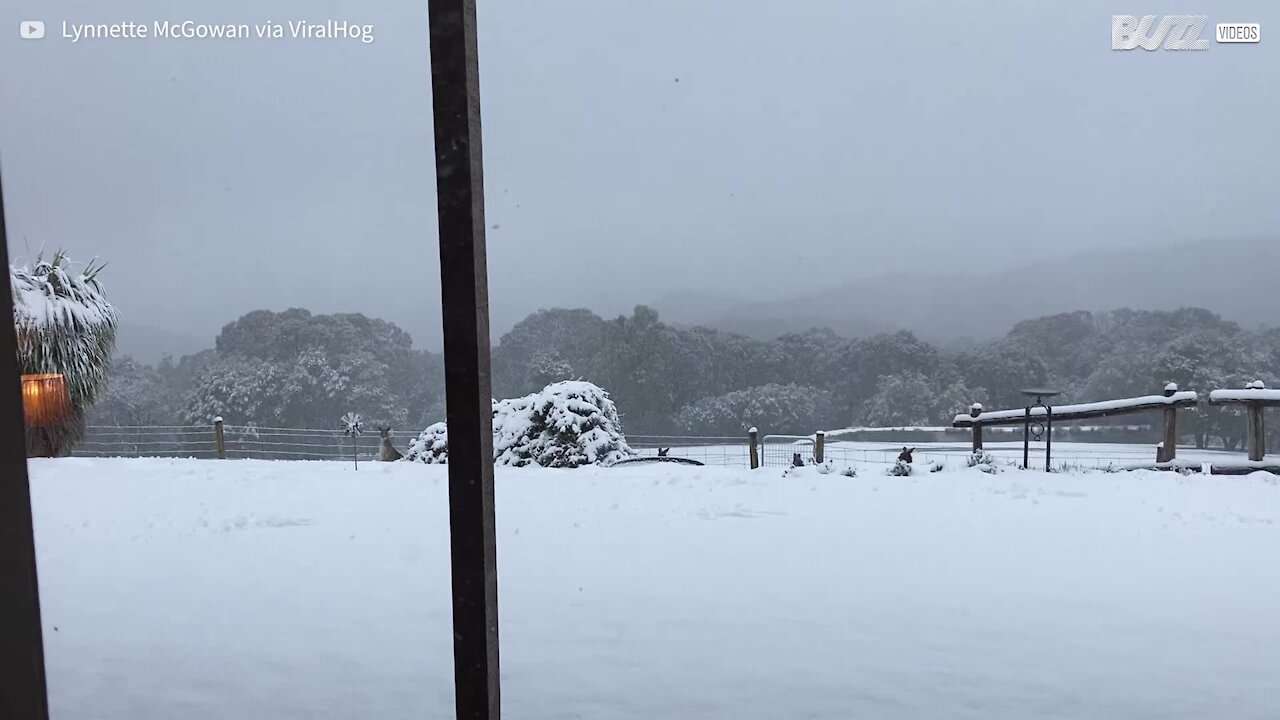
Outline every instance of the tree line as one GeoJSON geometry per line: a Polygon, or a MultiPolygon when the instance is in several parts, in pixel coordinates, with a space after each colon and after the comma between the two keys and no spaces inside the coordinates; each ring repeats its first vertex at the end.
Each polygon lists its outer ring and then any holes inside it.
{"type": "MultiPolygon", "coordinates": [[[[1004,337],[968,347],[938,346],[905,331],[849,339],[822,328],[760,340],[703,327],[679,327],[662,321],[655,310],[639,305],[631,314],[608,319],[584,309],[552,309],[533,313],[500,338],[492,353],[494,397],[520,397],[561,379],[585,379],[609,390],[630,434],[739,435],[752,425],[772,433],[808,433],[820,428],[944,425],[975,401],[989,408],[1021,407],[1020,389],[1049,385],[1064,392],[1058,402],[1087,401],[1158,393],[1167,381],[1201,392],[1260,379],[1274,388],[1280,380],[1280,330],[1247,330],[1207,310],[1073,312],[1018,322],[1004,337]]],[[[295,309],[251,312],[224,327],[211,350],[150,366],[119,357],[91,421],[100,424],[208,424],[215,415],[232,424],[284,427],[330,427],[349,409],[375,421],[415,432],[444,418],[443,363],[440,354],[413,348],[409,335],[392,323],[356,314],[318,315],[295,309]]],[[[1229,410],[1204,407],[1189,413],[1182,428],[1199,445],[1239,446],[1244,423],[1229,410]]]]}

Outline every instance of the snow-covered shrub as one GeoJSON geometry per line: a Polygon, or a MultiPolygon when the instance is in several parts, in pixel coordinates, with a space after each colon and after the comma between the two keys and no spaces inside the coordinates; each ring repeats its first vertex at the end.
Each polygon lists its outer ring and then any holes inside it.
{"type": "Polygon", "coordinates": [[[984,450],[980,449],[972,453],[967,459],[967,466],[972,468],[981,465],[996,465],[996,459],[994,455],[984,450]]]}
{"type": "Polygon", "coordinates": [[[495,463],[516,466],[535,464],[547,467],[576,467],[587,464],[607,464],[632,455],[623,433],[616,407],[605,390],[587,381],[562,381],[547,386],[541,392],[520,398],[504,400],[495,405],[493,422],[495,463]]]}
{"type": "Polygon", "coordinates": [[[943,471],[945,468],[945,463],[941,461],[935,461],[930,464],[930,473],[937,473],[943,471]]]}
{"type": "Polygon", "coordinates": [[[415,439],[410,444],[402,459],[406,461],[430,464],[442,464],[447,462],[448,447],[447,434],[447,425],[443,422],[438,422],[428,427],[415,439]]]}
{"type": "MultiPolygon", "coordinates": [[[[550,384],[540,392],[523,397],[493,402],[493,443],[495,463],[513,466],[576,467],[589,464],[608,464],[633,455],[623,434],[616,407],[606,391],[591,383],[583,381],[565,381],[550,384]]],[[[445,423],[437,423],[428,428],[410,444],[405,460],[426,463],[446,463],[448,454],[447,429],[445,423]]]]}
{"type": "Polygon", "coordinates": [[[857,469],[853,466],[847,466],[841,470],[840,474],[846,477],[857,477],[857,469]]]}
{"type": "Polygon", "coordinates": [[[893,466],[886,471],[888,475],[892,476],[901,477],[909,476],[913,474],[913,468],[911,464],[901,460],[897,460],[893,466]]]}
{"type": "Polygon", "coordinates": [[[18,343],[18,363],[23,374],[55,373],[64,376],[70,408],[65,421],[53,426],[27,429],[26,442],[28,456],[60,455],[69,451],[83,434],[83,418],[104,387],[116,338],[118,313],[106,299],[97,277],[103,266],[93,262],[76,272],[64,253],[58,252],[49,260],[37,259],[33,267],[9,267],[14,309],[14,322],[18,343]]]}
{"type": "Polygon", "coordinates": [[[992,474],[999,472],[996,457],[985,450],[981,449],[970,454],[966,459],[967,466],[971,468],[976,468],[985,473],[992,474]]]}
{"type": "Polygon", "coordinates": [[[796,465],[789,466],[783,473],[783,477],[802,477],[810,474],[825,475],[829,475],[835,472],[835,468],[834,463],[828,461],[821,463],[812,463],[808,465],[794,466],[796,465]]]}

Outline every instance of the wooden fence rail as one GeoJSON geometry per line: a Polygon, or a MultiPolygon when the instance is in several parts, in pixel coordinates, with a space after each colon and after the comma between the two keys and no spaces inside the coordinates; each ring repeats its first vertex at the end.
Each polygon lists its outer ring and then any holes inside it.
{"type": "MultiPolygon", "coordinates": [[[[1195,407],[1198,402],[1197,392],[1179,391],[1176,384],[1169,383],[1162,394],[1089,403],[1054,406],[1051,411],[1052,421],[1057,422],[1099,418],[1160,410],[1164,413],[1162,440],[1157,455],[1157,463],[1168,463],[1176,458],[1177,422],[1176,410],[1180,407],[1195,407]]],[[[972,428],[972,450],[976,452],[983,449],[982,428],[988,426],[1017,425],[1049,419],[1051,413],[1043,407],[1027,408],[985,412],[981,405],[975,403],[968,414],[959,414],[954,418],[953,427],[972,428]]]]}

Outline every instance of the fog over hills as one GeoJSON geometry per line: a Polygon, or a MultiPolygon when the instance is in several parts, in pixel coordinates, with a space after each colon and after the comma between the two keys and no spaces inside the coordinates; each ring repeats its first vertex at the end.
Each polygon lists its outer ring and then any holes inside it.
{"type": "MultiPolygon", "coordinates": [[[[703,325],[764,339],[812,327],[827,327],[852,338],[905,328],[934,343],[979,342],[1004,335],[1017,321],[1050,314],[1080,310],[1102,311],[1121,307],[1155,310],[1192,306],[1205,307],[1248,328],[1280,325],[1280,296],[1273,281],[1280,266],[1280,238],[1256,237],[1227,240],[1209,240],[1168,247],[1085,252],[1028,264],[1014,269],[986,272],[979,268],[925,268],[917,273],[893,273],[762,302],[695,289],[668,294],[656,299],[640,297],[628,302],[615,297],[605,306],[584,297],[581,305],[609,318],[636,304],[652,304],[665,321],[678,325],[703,325]]],[[[117,351],[153,364],[166,354],[178,357],[212,346],[215,332],[173,331],[131,321],[125,312],[117,351]]],[[[494,318],[492,327],[495,343],[516,321],[540,308],[530,307],[521,312],[506,312],[494,318]]],[[[426,312],[438,312],[438,305],[419,298],[426,312]]],[[[311,309],[317,312],[346,312],[337,306],[311,309]]],[[[432,338],[416,338],[418,346],[433,347],[432,338]]]]}
{"type": "Polygon", "coordinates": [[[674,323],[706,325],[763,338],[810,327],[830,327],[841,335],[856,336],[904,328],[932,341],[980,340],[1000,336],[1019,320],[1074,310],[1102,311],[1123,307],[1158,310],[1190,306],[1204,307],[1248,327],[1280,325],[1280,298],[1274,281],[1280,268],[1280,238],[1260,237],[1228,240],[1210,240],[1158,249],[1130,249],[1081,253],[1033,263],[1010,270],[985,273],[979,268],[930,269],[908,274],[892,274],[800,294],[773,302],[734,302],[715,297],[699,302],[692,296],[669,296],[654,303],[664,318],[674,323]]]}

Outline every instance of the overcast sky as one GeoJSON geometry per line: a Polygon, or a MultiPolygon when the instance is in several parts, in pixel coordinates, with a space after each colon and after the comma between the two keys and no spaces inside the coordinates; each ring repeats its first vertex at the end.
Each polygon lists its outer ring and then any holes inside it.
{"type": "MultiPolygon", "coordinates": [[[[479,0],[479,16],[490,278],[495,332],[540,306],[587,306],[608,314],[688,289],[760,300],[879,274],[928,267],[965,275],[1062,252],[1280,232],[1280,56],[1280,9],[1268,1],[1128,6],[1111,2],[930,3],[809,0],[787,5],[737,0],[479,0]],[[1218,45],[1204,52],[1110,50],[1111,14],[1203,12],[1216,22],[1260,22],[1265,39],[1258,45],[1218,45]]],[[[218,3],[5,0],[0,13],[0,137],[12,256],[19,261],[42,247],[109,261],[104,282],[128,323],[209,337],[241,313],[260,307],[365,312],[401,323],[426,347],[439,346],[439,299],[426,0],[369,2],[223,0],[218,3]],[[303,40],[66,40],[60,24],[163,19],[245,23],[338,19],[374,25],[375,42],[303,40]],[[47,22],[45,40],[19,40],[18,23],[28,18],[47,22]]]]}

